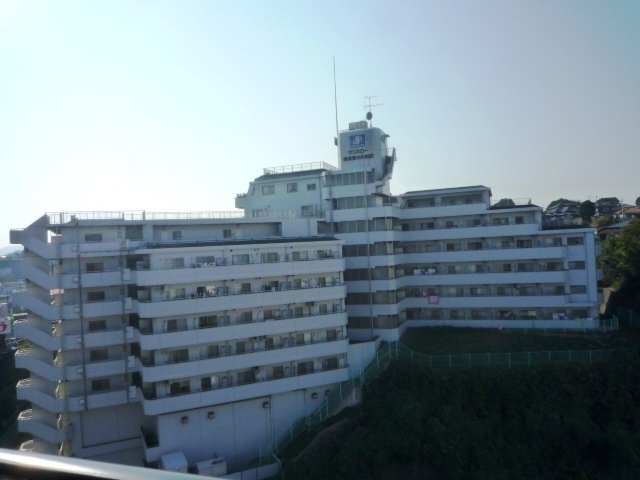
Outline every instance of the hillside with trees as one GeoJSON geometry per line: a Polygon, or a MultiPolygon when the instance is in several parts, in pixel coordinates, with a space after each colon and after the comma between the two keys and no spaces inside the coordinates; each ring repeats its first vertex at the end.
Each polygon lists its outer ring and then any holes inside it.
{"type": "Polygon", "coordinates": [[[285,465],[283,479],[390,479],[394,478],[437,479],[585,479],[640,478],[640,350],[635,349],[609,361],[590,365],[576,364],[546,365],[528,369],[432,369],[404,361],[396,361],[364,391],[364,404],[353,409],[318,451],[304,455],[285,465]]]}
{"type": "Polygon", "coordinates": [[[618,236],[610,235],[602,242],[602,253],[598,260],[600,266],[603,270],[603,285],[617,290],[612,301],[617,304],[640,312],[640,218],[629,221],[628,225],[622,228],[618,236]]]}

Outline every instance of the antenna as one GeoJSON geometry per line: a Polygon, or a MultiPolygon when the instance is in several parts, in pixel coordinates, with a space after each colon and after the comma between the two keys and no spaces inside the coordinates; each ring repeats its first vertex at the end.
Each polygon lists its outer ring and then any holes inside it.
{"type": "Polygon", "coordinates": [[[338,132],[339,128],[338,119],[337,94],[336,70],[335,56],[333,54],[333,63],[334,85],[334,105],[335,111],[336,129],[336,133],[335,142],[337,149],[338,162],[339,162],[340,156],[339,148],[338,143],[339,134],[338,132]]]}
{"type": "Polygon", "coordinates": [[[367,110],[366,117],[370,124],[370,128],[372,125],[372,108],[383,105],[385,104],[372,104],[370,99],[377,98],[376,96],[366,96],[364,97],[363,108],[366,112],[367,110]]]}

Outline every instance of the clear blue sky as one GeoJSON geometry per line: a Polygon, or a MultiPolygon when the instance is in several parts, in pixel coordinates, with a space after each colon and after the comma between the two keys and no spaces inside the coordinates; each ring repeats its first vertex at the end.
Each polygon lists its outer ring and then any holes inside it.
{"type": "Polygon", "coordinates": [[[332,55],[336,57],[340,129],[363,117],[363,96],[375,96],[374,124],[389,133],[399,155],[392,187],[394,194],[409,190],[483,184],[491,187],[495,198],[530,198],[543,207],[558,196],[580,200],[614,195],[631,204],[640,193],[640,1],[559,1],[555,0],[447,1],[34,1],[0,0],[0,169],[4,194],[0,206],[0,247],[8,244],[8,229],[25,227],[45,212],[81,210],[143,210],[154,211],[233,210],[235,193],[246,191],[248,181],[261,174],[263,167],[318,161],[336,163],[332,55]]]}

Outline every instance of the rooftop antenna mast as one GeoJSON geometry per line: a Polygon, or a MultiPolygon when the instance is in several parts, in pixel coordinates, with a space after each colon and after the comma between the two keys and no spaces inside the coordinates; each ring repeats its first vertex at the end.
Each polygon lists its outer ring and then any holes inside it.
{"type": "Polygon", "coordinates": [[[383,105],[385,104],[372,104],[370,99],[377,98],[376,96],[366,96],[364,97],[363,108],[366,112],[367,110],[366,117],[366,118],[369,122],[369,126],[371,127],[373,126],[372,121],[372,108],[383,105]]]}
{"type": "Polygon", "coordinates": [[[339,134],[338,114],[337,99],[337,89],[336,74],[336,70],[335,55],[333,55],[333,64],[334,86],[334,106],[335,110],[336,132],[336,136],[334,142],[337,148],[337,152],[338,165],[340,161],[340,154],[338,142],[339,134]]]}

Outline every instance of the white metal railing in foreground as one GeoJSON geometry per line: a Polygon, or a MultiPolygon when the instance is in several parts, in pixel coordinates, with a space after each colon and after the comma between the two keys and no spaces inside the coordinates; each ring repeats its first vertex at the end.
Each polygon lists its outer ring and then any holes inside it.
{"type": "MultiPolygon", "coordinates": [[[[102,479],[125,480],[185,480],[195,478],[190,474],[137,467],[87,460],[26,452],[21,452],[4,449],[0,449],[0,479],[5,480],[66,479],[83,480],[102,479]]],[[[212,479],[221,477],[206,477],[212,479]]]]}

